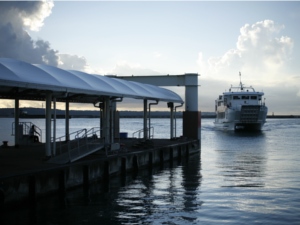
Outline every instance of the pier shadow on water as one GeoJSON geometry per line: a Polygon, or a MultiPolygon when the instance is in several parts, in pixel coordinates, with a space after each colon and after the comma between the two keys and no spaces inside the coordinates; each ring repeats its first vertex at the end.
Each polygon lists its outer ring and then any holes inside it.
{"type": "Polygon", "coordinates": [[[106,182],[102,181],[96,181],[87,186],[80,187],[67,191],[61,195],[54,195],[37,200],[37,203],[29,208],[21,206],[17,207],[14,211],[2,211],[0,222],[2,224],[151,224],[154,220],[158,224],[162,224],[170,222],[170,217],[164,216],[172,211],[174,223],[181,220],[191,223],[197,219],[193,214],[193,211],[200,208],[203,203],[199,198],[198,192],[201,186],[202,177],[201,172],[201,164],[200,155],[196,154],[188,158],[176,159],[170,162],[144,169],[139,169],[137,172],[129,173],[123,176],[110,177],[106,182]]]}

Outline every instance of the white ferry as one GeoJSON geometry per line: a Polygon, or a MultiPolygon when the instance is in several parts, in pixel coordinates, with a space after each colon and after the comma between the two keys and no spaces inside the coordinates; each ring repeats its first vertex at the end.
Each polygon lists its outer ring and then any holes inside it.
{"type": "Polygon", "coordinates": [[[223,95],[219,95],[218,99],[215,102],[215,106],[216,118],[214,123],[216,127],[218,127],[229,130],[236,130],[240,129],[251,130],[261,130],[266,120],[268,109],[265,105],[265,100],[261,100],[264,94],[263,92],[256,92],[252,86],[248,87],[244,86],[241,81],[241,72],[240,75],[240,86],[236,87],[231,86],[228,92],[224,92],[223,95]]]}

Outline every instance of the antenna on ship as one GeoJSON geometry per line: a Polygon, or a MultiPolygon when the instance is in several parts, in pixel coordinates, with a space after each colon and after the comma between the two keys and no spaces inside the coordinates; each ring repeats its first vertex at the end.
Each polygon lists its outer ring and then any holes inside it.
{"type": "Polygon", "coordinates": [[[241,91],[242,89],[243,91],[243,85],[241,81],[241,72],[239,72],[240,80],[241,91]]]}

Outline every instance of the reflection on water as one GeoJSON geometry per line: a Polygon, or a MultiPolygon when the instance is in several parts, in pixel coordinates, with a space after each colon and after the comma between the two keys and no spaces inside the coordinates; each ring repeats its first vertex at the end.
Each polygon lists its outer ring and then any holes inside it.
{"type": "Polygon", "coordinates": [[[193,212],[197,209],[201,208],[202,202],[200,199],[199,192],[201,184],[200,161],[199,156],[195,156],[189,160],[189,161],[184,167],[180,164],[170,169],[164,170],[152,176],[144,177],[135,181],[131,184],[124,187],[119,191],[117,202],[119,208],[117,217],[122,224],[151,224],[154,220],[158,224],[172,224],[172,220],[175,225],[177,221],[182,221],[193,222],[198,218],[192,214],[191,216],[189,212],[193,212]]]}
{"type": "Polygon", "coordinates": [[[12,224],[119,224],[178,224],[178,222],[189,224],[197,224],[197,214],[194,213],[200,209],[203,203],[200,192],[202,179],[201,170],[201,162],[198,154],[187,160],[179,161],[175,160],[172,164],[165,163],[163,168],[154,166],[152,170],[141,170],[136,174],[129,174],[125,177],[115,177],[110,179],[108,183],[98,182],[94,183],[87,188],[80,188],[67,192],[64,197],[54,196],[50,198],[40,199],[36,206],[30,209],[20,209],[18,217],[14,217],[12,211],[6,213],[4,217],[1,215],[0,223],[5,225],[8,220],[12,224]]]}
{"type": "Polygon", "coordinates": [[[220,141],[216,144],[217,148],[217,164],[220,169],[220,173],[224,176],[224,183],[220,186],[227,187],[263,187],[264,185],[266,162],[267,160],[265,150],[265,143],[266,145],[264,134],[261,132],[228,132],[221,132],[217,134],[220,141]]]}
{"type": "MultiPolygon", "coordinates": [[[[0,212],[0,224],[181,224],[265,224],[299,224],[300,218],[300,162],[299,139],[295,134],[300,133],[300,120],[272,120],[267,123],[262,132],[254,133],[227,132],[217,131],[213,128],[213,120],[205,119],[202,122],[201,156],[197,155],[190,157],[188,161],[184,159],[170,163],[165,163],[163,167],[155,167],[151,170],[139,170],[137,174],[129,174],[125,177],[115,177],[110,179],[108,183],[98,181],[86,188],[81,187],[68,192],[62,197],[54,196],[39,200],[36,206],[32,208],[23,208],[0,212]]],[[[163,125],[167,120],[156,121],[157,124],[163,125]]],[[[168,128],[162,132],[168,134],[168,128]]],[[[93,120],[90,120],[89,125],[93,125],[93,120]]]]}

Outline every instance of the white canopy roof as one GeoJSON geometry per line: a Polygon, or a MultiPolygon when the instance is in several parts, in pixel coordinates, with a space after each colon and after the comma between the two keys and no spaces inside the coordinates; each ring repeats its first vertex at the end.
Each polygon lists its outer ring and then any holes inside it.
{"type": "Polygon", "coordinates": [[[116,97],[124,97],[140,99],[148,99],[169,102],[183,103],[182,98],[177,94],[167,89],[151,85],[104,76],[93,74],[88,74],[83,72],[71,70],[63,70],[53,66],[30,64],[19,60],[4,58],[0,58],[0,98],[14,99],[17,95],[21,99],[31,100],[29,99],[41,100],[45,98],[45,93],[50,90],[57,97],[57,101],[64,101],[67,95],[71,101],[78,102],[94,102],[101,97],[105,96],[116,97]]]}

